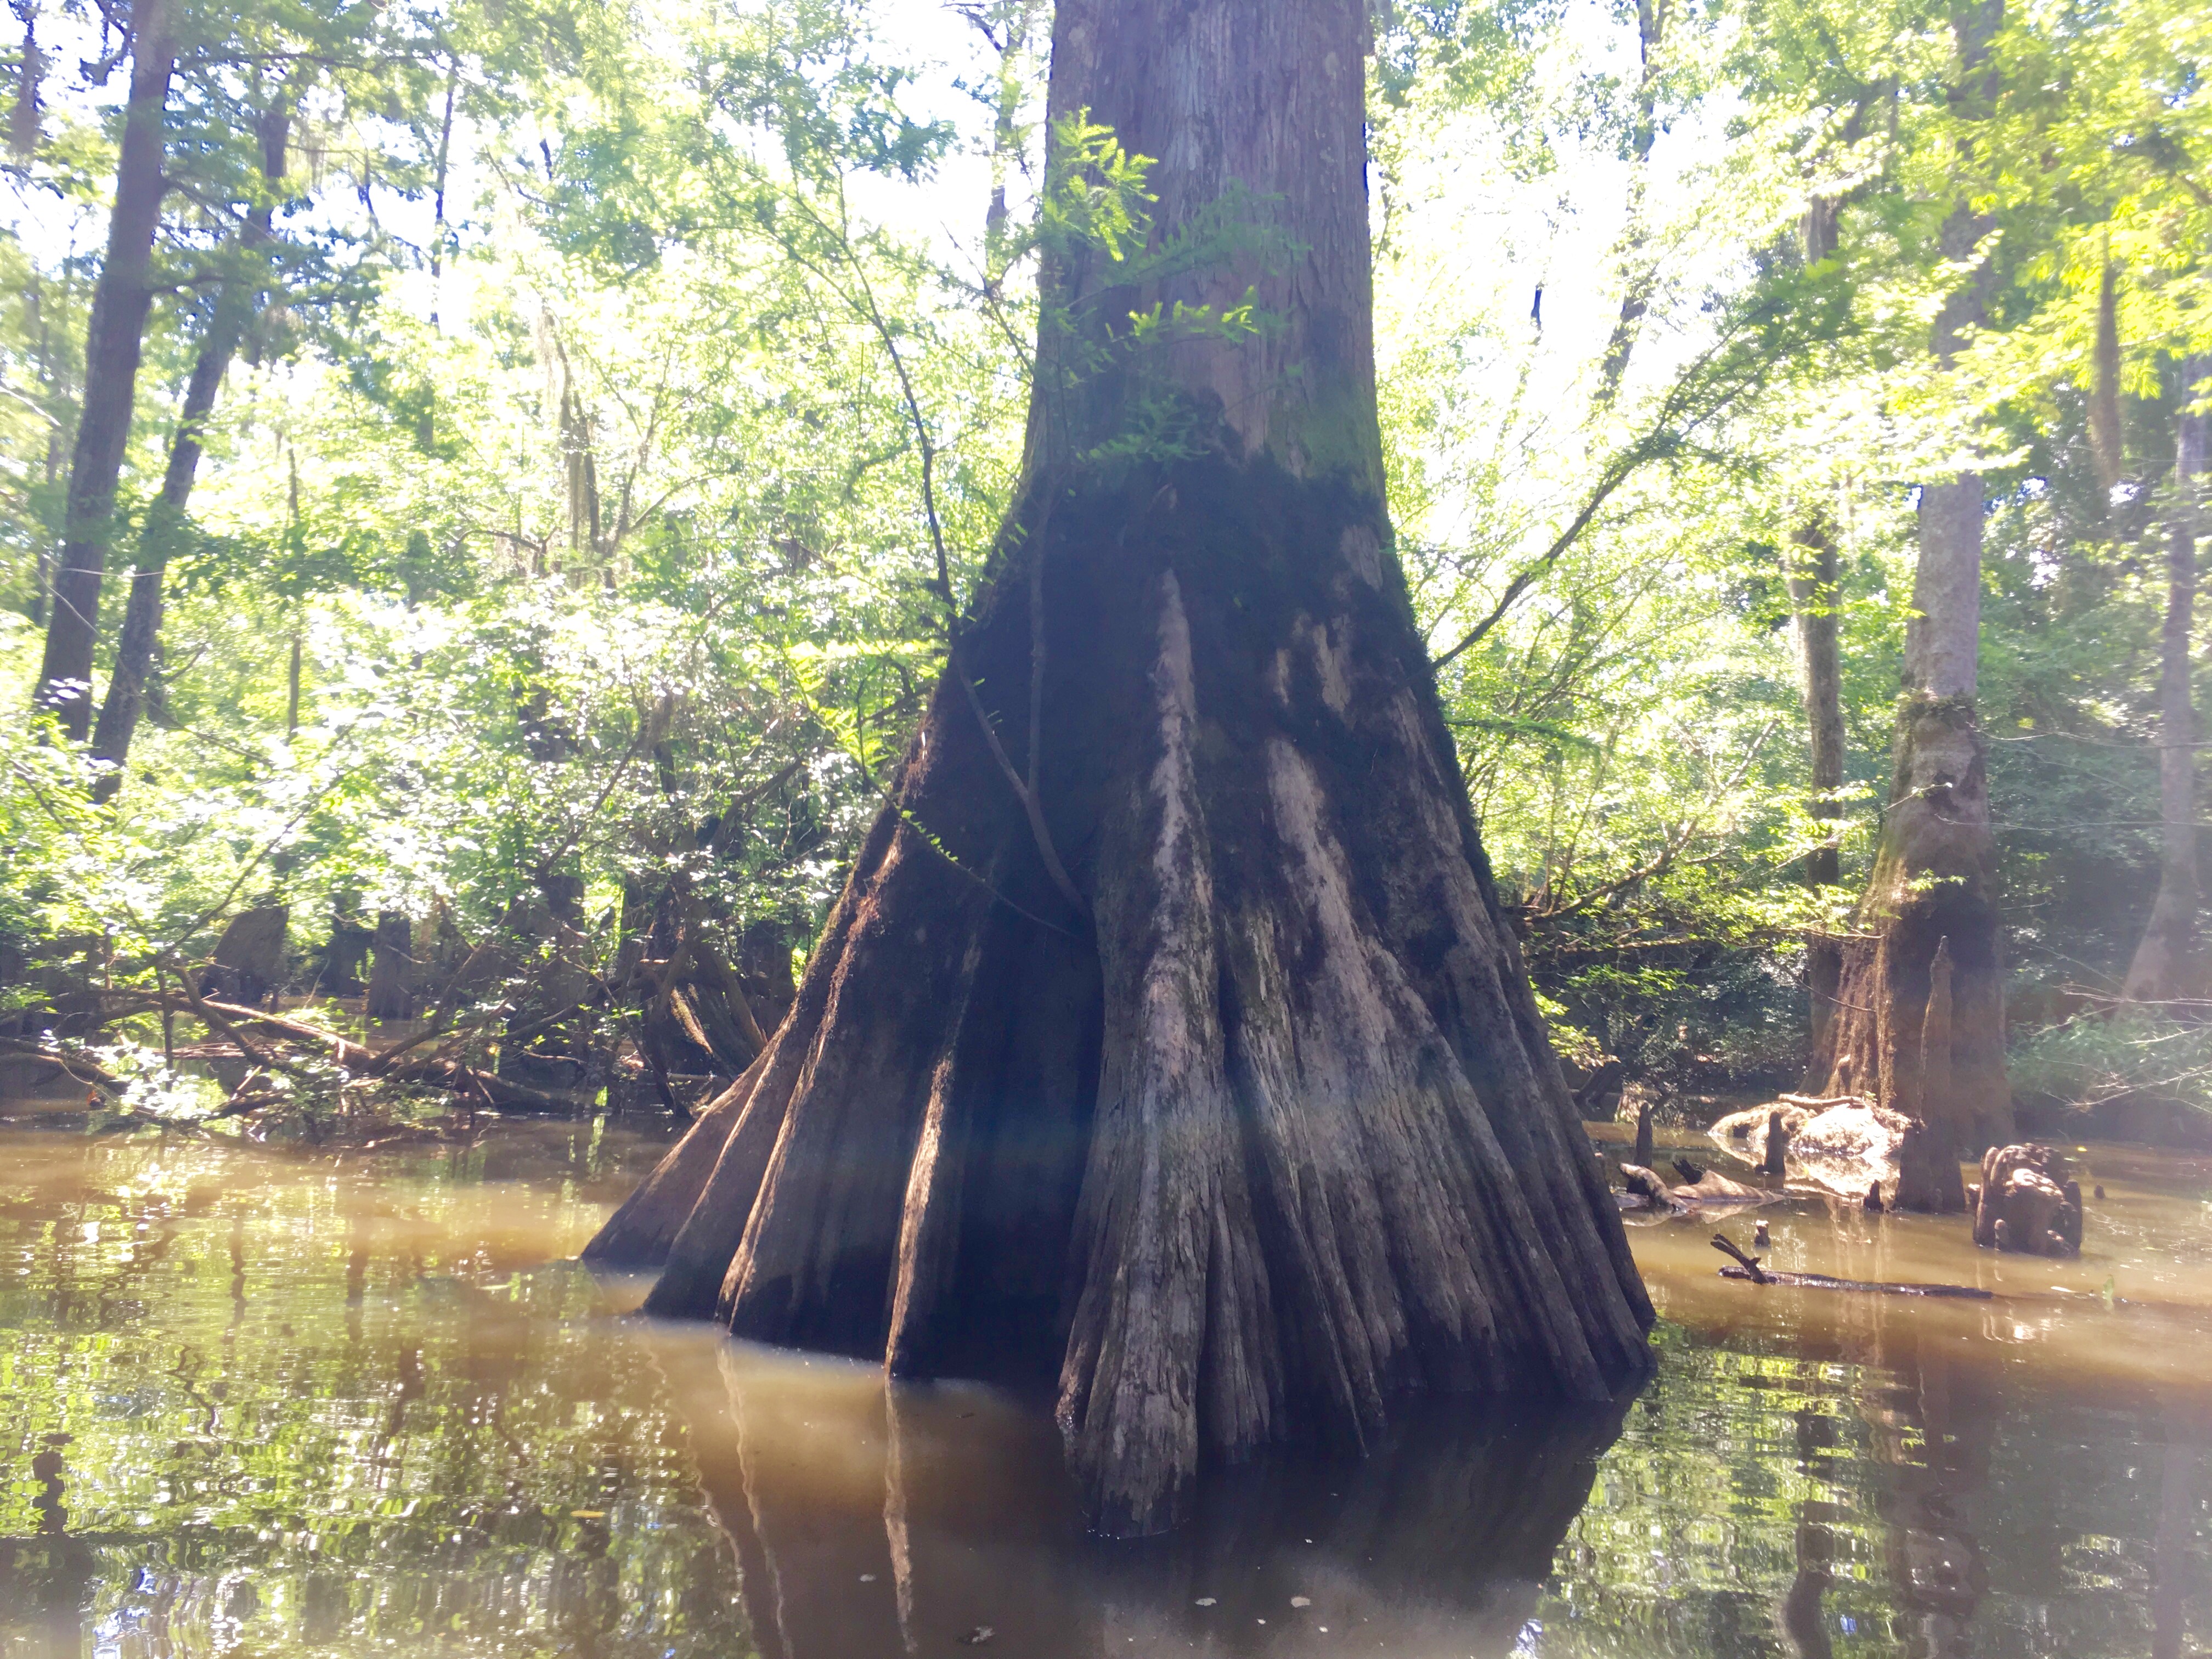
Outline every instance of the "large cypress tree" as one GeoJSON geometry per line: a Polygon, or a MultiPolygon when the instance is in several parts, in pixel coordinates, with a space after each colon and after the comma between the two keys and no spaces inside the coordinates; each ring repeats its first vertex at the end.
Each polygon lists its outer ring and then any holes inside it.
{"type": "MultiPolygon", "coordinates": [[[[1147,259],[1072,240],[1048,247],[1024,481],[986,589],[956,629],[933,699],[779,1032],[592,1245],[598,1260],[663,1262],[653,1311],[719,1318],[750,1339],[882,1356],[896,1373],[1054,1376],[1067,1454],[1102,1528],[1138,1533],[1172,1522],[1200,1464],[1296,1431],[1360,1447],[1405,1390],[1515,1390],[1594,1400],[1644,1376],[1650,1311],[1606,1185],[1575,1117],[1486,864],[1391,543],[1375,397],[1361,0],[1061,0],[1047,113],[1063,137],[1085,121],[1150,159],[1147,259]]],[[[1082,147],[1063,142],[1049,190],[1077,190],[1082,147]]]]}

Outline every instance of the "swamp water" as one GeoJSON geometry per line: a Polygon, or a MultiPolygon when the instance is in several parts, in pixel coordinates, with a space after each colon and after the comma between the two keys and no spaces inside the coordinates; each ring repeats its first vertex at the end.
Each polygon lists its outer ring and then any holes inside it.
{"type": "Polygon", "coordinates": [[[1121,1655],[1927,1655],[2179,1656],[2212,1651],[2212,1163],[2100,1147],[2087,1160],[2105,1187],[2078,1262],[1991,1257],[1963,1243],[1963,1227],[1805,1202],[1771,1211],[1774,1266],[1872,1279],[1951,1280],[1999,1291],[1984,1304],[1760,1288],[1716,1278],[1711,1221],[1656,1223],[1631,1235],[1662,1318],[1657,1381],[1626,1408],[1581,1419],[1438,1407],[1358,1465],[1278,1460],[1208,1483],[1199,1519],[1170,1540],[1112,1547],[1081,1536],[1046,1420],[980,1388],[886,1389],[870,1368],[763,1352],[624,1318],[642,1284],[599,1281],[568,1260],[666,1140],[605,1122],[498,1125],[479,1144],[317,1153],[0,1128],[0,1657],[488,1654],[790,1659],[1099,1659],[1121,1655]]]}

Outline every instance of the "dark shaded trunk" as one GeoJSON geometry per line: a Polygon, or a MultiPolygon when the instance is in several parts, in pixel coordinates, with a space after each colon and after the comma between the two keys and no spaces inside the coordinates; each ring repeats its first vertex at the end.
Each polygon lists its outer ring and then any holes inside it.
{"type": "Polygon", "coordinates": [[[266,282],[264,258],[273,218],[273,187],[285,174],[289,118],[288,107],[265,113],[260,131],[265,198],[252,210],[233,251],[240,264],[219,289],[187,387],[172,444],[161,493],[147,510],[110,681],[93,737],[94,753],[110,766],[94,782],[94,798],[105,801],[117,792],[144,702],[161,627],[166,568],[186,528],[185,512],[202,453],[202,438],[221,386],[266,282]]]}
{"type": "Polygon", "coordinates": [[[2212,367],[2212,359],[2191,359],[2184,374],[2183,412],[2178,422],[2167,558],[2167,598],[2160,641],[2160,764],[2161,804],[2160,878],[2153,908],[2124,982],[2124,1000],[2133,1003],[2202,1000],[2206,993],[2198,938],[2200,890],[2191,651],[2196,576],[2195,536],[2197,499],[2205,462],[2207,419],[2188,409],[2212,367]]]}
{"type": "Polygon", "coordinates": [[[416,961],[412,951],[412,925],[404,912],[386,911],[380,914],[372,940],[372,960],[365,1008],[367,1018],[381,1021],[410,1018],[415,1010],[416,961]]]}
{"type": "Polygon", "coordinates": [[[376,936],[374,929],[364,925],[357,909],[359,896],[357,893],[343,893],[333,899],[331,936],[310,988],[313,994],[335,997],[352,996],[363,991],[362,975],[376,936]]]}
{"type": "Polygon", "coordinates": [[[289,910],[285,905],[269,902],[238,913],[230,919],[215,946],[210,964],[199,971],[198,994],[247,1006],[260,1006],[282,988],[286,976],[286,950],[289,910]]]}
{"type": "MultiPolygon", "coordinates": [[[[1839,568],[1835,541],[1824,520],[1817,515],[1805,520],[1788,552],[1786,578],[1799,645],[1802,698],[1807,718],[1811,791],[1808,811],[1816,822],[1833,826],[1805,860],[1806,884],[1820,891],[1837,886],[1841,879],[1838,836],[1845,758],[1838,635],[1839,568]]],[[[1807,983],[1811,1006],[1813,1050],[1817,1055],[1827,1043],[1838,1003],[1842,969],[1842,940],[1821,933],[1808,941],[1807,983]]],[[[1826,1080],[1808,1075],[1804,1081],[1809,1089],[1826,1080]]]]}
{"type": "Polygon", "coordinates": [[[1954,1121],[1956,1097],[1952,1060],[1954,1034],[1953,962],[1948,939],[1939,939],[1930,960],[1920,1030],[1899,1032],[1893,1025],[1881,1035],[1883,1041],[1895,1041],[1914,1052],[1886,1058],[1885,1074],[1896,1081],[1893,1103],[1914,1120],[1900,1139],[1895,1203],[1905,1209],[1940,1212],[1964,1209],[1966,1196],[1956,1149],[1962,1138],[1962,1127],[1954,1121]]]}
{"type": "Polygon", "coordinates": [[[33,702],[56,714],[66,736],[81,743],[92,725],[91,680],[101,590],[113,524],[116,489],[131,428],[143,337],[152,301],[151,258],[163,185],[164,111],[175,57],[167,0],[137,0],[131,10],[134,34],[131,85],[125,117],[108,240],[87,331],[84,394],[75,447],[62,541],[52,582],[52,605],[33,702]]]}
{"type": "Polygon", "coordinates": [[[1520,1390],[1595,1401],[1647,1374],[1649,1310],[1609,1194],[1574,1114],[1477,836],[1384,519],[1373,381],[1364,123],[1364,14],[1355,0],[1245,6],[1069,0],[1057,12],[1050,116],[1087,109],[1134,152],[1172,158],[1154,171],[1156,241],[1191,225],[1239,183],[1298,250],[1276,260],[1239,251],[1142,289],[1099,289],[1127,269],[1085,250],[1054,251],[1042,330],[1022,507],[946,672],[775,1039],[591,1247],[595,1258],[666,1260],[648,1309],[720,1318],[745,1338],[882,1357],[894,1373],[1056,1377],[1064,1447],[1097,1524],[1120,1534],[1158,1530],[1182,1513],[1197,1469],[1294,1433],[1364,1449],[1407,1391],[1520,1390]],[[1120,336],[1133,312],[1241,303],[1250,292],[1275,325],[1236,345],[1211,331],[1152,343],[1120,336]],[[1033,734],[1034,823],[978,717],[1033,734]],[[1183,434],[1181,459],[1127,459],[1132,433],[1164,416],[1183,434]],[[1077,915],[1049,868],[1054,848],[1089,916],[1077,915]]]}

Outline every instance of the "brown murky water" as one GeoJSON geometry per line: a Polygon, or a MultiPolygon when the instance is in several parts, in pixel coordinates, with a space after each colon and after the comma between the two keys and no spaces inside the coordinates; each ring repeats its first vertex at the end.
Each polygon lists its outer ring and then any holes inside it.
{"type": "Polygon", "coordinates": [[[659,1133],[606,1123],[501,1126],[479,1146],[288,1154],[234,1144],[0,1131],[0,1656],[527,1655],[820,1659],[1363,1654],[1440,1659],[1509,1655],[2185,1655],[2212,1650],[2212,1165],[2164,1155],[2092,1149],[2106,1188],[2078,1263],[1994,1259],[1962,1244],[1960,1224],[1868,1216],[1809,1200],[1770,1214],[1776,1265],[1869,1279],[1972,1282],[2001,1293],[1986,1304],[1754,1288],[1715,1277],[1711,1221],[1640,1227],[1632,1237],[1663,1316],[1660,1377],[1636,1402],[1596,1418],[1439,1406],[1356,1467],[1285,1457],[1215,1481],[1185,1532],[1136,1547],[1085,1540],[1073,1515],[1048,1423],[980,1388],[887,1390],[870,1369],[759,1351],[623,1318],[642,1287],[596,1280],[567,1260],[664,1144],[659,1133]]]}

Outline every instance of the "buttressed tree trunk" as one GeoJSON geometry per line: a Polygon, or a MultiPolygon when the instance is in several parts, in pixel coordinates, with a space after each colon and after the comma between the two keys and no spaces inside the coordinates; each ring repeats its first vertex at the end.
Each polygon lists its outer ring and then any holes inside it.
{"type": "Polygon", "coordinates": [[[124,123],[107,246],[88,321],[85,352],[85,391],[76,441],[63,535],[52,584],[52,607],[34,699],[40,708],[54,711],[69,738],[82,742],[92,724],[91,676],[106,554],[113,534],[115,492],[131,426],[143,332],[151,305],[151,253],[162,193],[165,106],[175,58],[167,0],[136,0],[131,7],[132,77],[124,123]]]}
{"type": "Polygon", "coordinates": [[[649,1310],[720,1319],[744,1338],[883,1357],[892,1372],[1054,1379],[1066,1455],[1102,1529],[1140,1534],[1173,1522],[1200,1467],[1295,1431],[1362,1448],[1404,1391],[1516,1390],[1592,1401],[1647,1374],[1650,1311],[1607,1190],[1573,1112],[1485,860],[1389,535],[1373,382],[1361,0],[1062,0],[1055,20],[1049,118],[1087,111],[1153,167],[1155,246],[1229,201],[1273,226],[1137,289],[1103,252],[1057,249],[1048,261],[1024,485],[988,586],[960,626],[949,665],[777,1035],[592,1243],[597,1260],[665,1261],[649,1310]],[[1132,314],[1241,304],[1249,292],[1267,326],[1133,342],[1132,314]],[[1139,431],[1179,433],[1175,458],[1133,452],[1139,431]],[[1034,778],[1034,823],[1007,772],[1034,778]],[[1087,916],[1050,873],[1048,844],[1087,916]]]}
{"type": "Polygon", "coordinates": [[[2202,999],[2206,992],[2199,952],[2198,914],[2201,899],[2198,866],[2191,651],[2197,494],[2205,463],[2207,418],[2189,408],[2212,374],[2212,359],[2199,357],[2186,365],[2182,415],[2178,422],[2172,520],[2169,529],[2167,602],[2161,637],[2160,752],[2162,831],[2160,884],[2152,912],[2124,981],[2124,1000],[2139,1002],[2202,999]]]}
{"type": "MultiPolygon", "coordinates": [[[[1873,866],[1843,961],[1837,1016],[1815,1055],[1815,1070],[1829,1077],[1827,1092],[1865,1092],[1915,1119],[1920,1131],[1909,1137],[1899,1193],[1906,1207],[1948,1210],[1964,1207],[1957,1153],[1967,1146],[2010,1139],[2012,1115],[2005,1066],[2002,946],[1984,750],[1975,704],[1984,492],[1981,476],[1972,471],[1921,487],[1918,515],[1919,545],[1893,750],[1893,781],[1873,866]],[[1950,996],[1948,1087],[1928,1088],[1923,1060],[1937,953],[1948,943],[1950,996]]],[[[1951,296],[1938,319],[1934,346],[1938,361],[1948,363],[1984,304],[1978,281],[1951,296]]],[[[1954,259],[1969,256],[1984,229],[1962,206],[1946,228],[1947,250],[1954,259]]]]}

